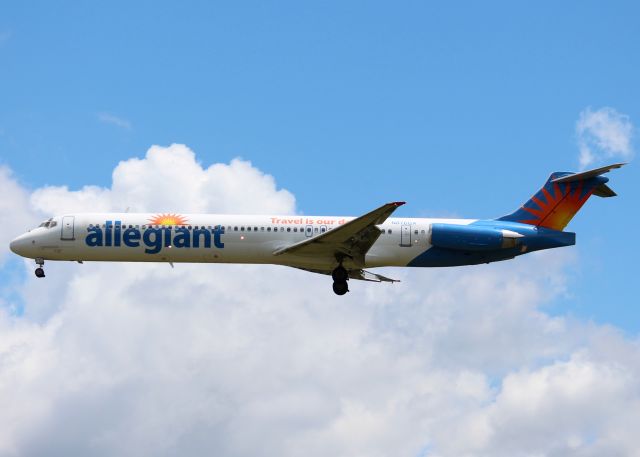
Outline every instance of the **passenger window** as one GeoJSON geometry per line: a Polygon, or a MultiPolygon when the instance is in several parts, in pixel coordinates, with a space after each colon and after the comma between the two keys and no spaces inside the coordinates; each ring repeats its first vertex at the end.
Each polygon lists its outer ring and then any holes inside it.
{"type": "Polygon", "coordinates": [[[234,231],[238,231],[238,227],[236,225],[234,228],[234,231]]]}
{"type": "Polygon", "coordinates": [[[271,227],[267,227],[267,232],[270,232],[271,231],[271,227]]]}
{"type": "Polygon", "coordinates": [[[388,231],[388,234],[392,234],[392,230],[390,228],[388,231]]]}
{"type": "Polygon", "coordinates": [[[251,227],[247,227],[247,231],[251,231],[251,227]]]}
{"type": "Polygon", "coordinates": [[[415,234],[417,235],[419,232],[418,230],[415,230],[414,233],[415,234]]]}
{"type": "Polygon", "coordinates": [[[315,234],[316,233],[318,233],[318,229],[316,226],[314,229],[315,234]]]}
{"type": "Polygon", "coordinates": [[[287,227],[287,232],[290,232],[291,230],[291,228],[289,227],[287,227]]]}

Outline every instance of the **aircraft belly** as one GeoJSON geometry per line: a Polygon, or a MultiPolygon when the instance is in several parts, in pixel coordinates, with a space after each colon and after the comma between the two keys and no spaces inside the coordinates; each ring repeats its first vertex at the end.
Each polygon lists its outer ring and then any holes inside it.
{"type": "Polygon", "coordinates": [[[415,244],[407,247],[403,247],[396,245],[381,245],[383,246],[374,245],[365,258],[365,263],[367,268],[390,266],[405,266],[411,262],[412,260],[426,251],[431,247],[429,246],[415,244]]]}

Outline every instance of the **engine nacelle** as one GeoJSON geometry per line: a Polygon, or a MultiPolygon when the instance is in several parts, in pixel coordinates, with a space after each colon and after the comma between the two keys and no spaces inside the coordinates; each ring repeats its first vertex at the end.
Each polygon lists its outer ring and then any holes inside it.
{"type": "Polygon", "coordinates": [[[430,236],[430,243],[434,246],[449,249],[469,251],[484,251],[504,249],[516,247],[518,240],[522,235],[512,231],[479,226],[437,223],[431,225],[430,236]]]}

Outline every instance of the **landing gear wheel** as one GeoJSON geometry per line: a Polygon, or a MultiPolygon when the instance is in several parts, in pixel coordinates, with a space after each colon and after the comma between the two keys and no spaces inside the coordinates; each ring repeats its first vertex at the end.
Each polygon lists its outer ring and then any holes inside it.
{"type": "Polygon", "coordinates": [[[35,273],[36,277],[41,278],[45,277],[45,273],[43,268],[44,264],[44,259],[42,258],[37,258],[36,257],[35,262],[37,264],[37,268],[35,269],[35,273]]]}
{"type": "Polygon", "coordinates": [[[339,295],[343,295],[347,293],[348,291],[348,285],[346,281],[341,282],[337,281],[333,283],[333,290],[335,294],[339,295]]]}
{"type": "Polygon", "coordinates": [[[332,277],[335,282],[346,282],[348,278],[348,273],[346,269],[340,265],[334,269],[332,273],[332,277]]]}

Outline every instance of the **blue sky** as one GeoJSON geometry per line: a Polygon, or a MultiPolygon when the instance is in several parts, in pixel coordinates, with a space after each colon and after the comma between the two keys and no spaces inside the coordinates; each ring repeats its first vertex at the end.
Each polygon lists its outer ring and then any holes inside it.
{"type": "MultiPolygon", "coordinates": [[[[411,2],[299,2],[183,3],[147,2],[12,3],[3,7],[0,21],[0,163],[12,168],[19,182],[31,190],[45,185],[110,185],[112,169],[122,160],[141,155],[153,144],[184,143],[194,150],[202,163],[227,162],[236,156],[248,159],[296,196],[298,210],[308,214],[360,214],[386,201],[401,199],[409,202],[398,214],[422,216],[496,217],[514,210],[541,185],[552,170],[577,170],[579,152],[575,125],[584,109],[611,107],[637,125],[640,118],[637,6],[634,2],[441,3],[411,2]]],[[[569,314],[617,326],[634,335],[640,330],[640,319],[634,287],[639,250],[633,234],[638,223],[638,172],[634,163],[610,176],[619,199],[592,199],[568,228],[579,234],[567,295],[549,304],[551,314],[569,314]]]]}
{"type": "Polygon", "coordinates": [[[635,159],[640,121],[638,2],[217,2],[5,2],[0,9],[0,408],[0,455],[140,455],[268,455],[287,456],[634,455],[640,445],[640,319],[636,288],[640,250],[636,241],[640,175],[635,159]],[[251,212],[359,215],[393,199],[409,202],[396,212],[401,216],[491,218],[510,213],[537,191],[552,171],[568,171],[620,161],[632,163],[608,175],[619,198],[590,200],[567,228],[577,233],[577,246],[527,255],[508,262],[453,269],[382,269],[380,273],[403,280],[398,284],[351,284],[351,293],[337,298],[324,276],[278,266],[84,262],[47,262],[45,281],[33,277],[34,264],[8,251],[8,242],[46,214],[95,209],[155,208],[178,212],[251,212]]]}

